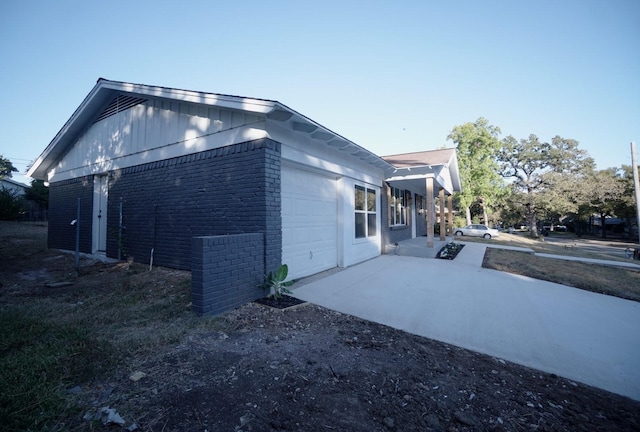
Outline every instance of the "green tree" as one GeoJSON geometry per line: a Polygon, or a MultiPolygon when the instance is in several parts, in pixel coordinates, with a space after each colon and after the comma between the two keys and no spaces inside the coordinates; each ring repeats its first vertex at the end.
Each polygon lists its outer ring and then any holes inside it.
{"type": "Polygon", "coordinates": [[[4,188],[0,188],[0,220],[15,220],[20,218],[25,213],[24,200],[20,194],[4,188]]]}
{"type": "Polygon", "coordinates": [[[551,143],[541,142],[536,135],[531,134],[527,139],[516,140],[513,136],[506,137],[502,142],[502,146],[498,157],[502,176],[513,181],[512,186],[516,192],[523,194],[523,213],[531,229],[531,236],[538,237],[537,229],[538,215],[546,210],[548,204],[544,197],[560,185],[559,180],[563,178],[562,174],[577,174],[581,172],[587,167],[593,166],[593,161],[584,150],[578,148],[579,143],[575,140],[562,138],[557,136],[552,139],[551,143]]]}
{"type": "Polygon", "coordinates": [[[35,179],[31,181],[31,186],[25,190],[24,199],[34,201],[41,205],[45,208],[48,208],[48,204],[49,190],[45,185],[43,180],[35,180],[35,179]]]}
{"type": "Polygon", "coordinates": [[[487,207],[491,206],[503,191],[502,180],[499,175],[496,157],[501,145],[498,137],[501,132],[500,128],[489,124],[486,119],[481,117],[473,123],[469,122],[462,125],[455,126],[450,133],[447,138],[455,143],[457,152],[458,163],[462,187],[462,191],[457,193],[460,205],[465,211],[467,224],[471,224],[471,207],[475,202],[481,206],[484,222],[488,224],[487,207]]]}
{"type": "Polygon", "coordinates": [[[590,172],[585,178],[582,187],[584,194],[584,203],[586,207],[592,214],[595,213],[599,215],[602,229],[601,234],[602,238],[606,238],[606,217],[615,215],[614,211],[622,198],[625,190],[625,185],[623,179],[619,176],[616,167],[603,170],[595,171],[590,172]]]}
{"type": "Polygon", "coordinates": [[[625,219],[627,228],[629,228],[628,235],[631,236],[632,219],[636,218],[636,212],[635,193],[632,166],[630,165],[623,165],[617,173],[623,185],[624,190],[621,197],[614,206],[615,215],[620,218],[625,219]]]}
{"type": "Polygon", "coordinates": [[[0,180],[7,177],[11,178],[13,172],[17,172],[19,170],[18,169],[14,167],[10,160],[6,158],[2,155],[0,155],[0,180]]]}
{"type": "Polygon", "coordinates": [[[558,172],[552,171],[544,174],[544,186],[542,187],[537,200],[537,206],[540,216],[550,223],[551,227],[565,217],[578,215],[579,205],[584,199],[582,194],[584,178],[584,174],[577,172],[558,172]]]}

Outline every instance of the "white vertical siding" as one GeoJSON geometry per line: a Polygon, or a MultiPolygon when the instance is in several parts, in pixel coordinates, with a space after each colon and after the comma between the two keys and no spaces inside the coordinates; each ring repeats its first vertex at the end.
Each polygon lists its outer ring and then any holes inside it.
{"type": "Polygon", "coordinates": [[[92,173],[104,171],[105,167],[125,166],[121,163],[112,163],[112,161],[128,158],[127,166],[132,165],[134,160],[131,156],[140,155],[138,163],[159,159],[164,155],[176,156],[245,141],[266,135],[264,119],[255,115],[203,106],[159,99],[151,99],[146,102],[106,118],[90,126],[76,142],[58,164],[54,173],[67,172],[93,166],[92,173]],[[225,139],[216,139],[216,134],[221,134],[226,131],[225,139]],[[171,151],[159,151],[166,146],[174,146],[171,151]],[[242,133],[230,133],[235,129],[242,130],[242,133]],[[96,168],[99,164],[104,168],[96,168]]]}

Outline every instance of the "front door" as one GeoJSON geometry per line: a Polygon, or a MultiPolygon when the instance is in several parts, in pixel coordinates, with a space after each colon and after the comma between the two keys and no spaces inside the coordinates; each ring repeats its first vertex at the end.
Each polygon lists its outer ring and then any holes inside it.
{"type": "Polygon", "coordinates": [[[107,226],[107,212],[108,190],[108,175],[96,175],[94,178],[93,214],[93,220],[92,227],[93,240],[92,253],[106,254],[107,226]]]}

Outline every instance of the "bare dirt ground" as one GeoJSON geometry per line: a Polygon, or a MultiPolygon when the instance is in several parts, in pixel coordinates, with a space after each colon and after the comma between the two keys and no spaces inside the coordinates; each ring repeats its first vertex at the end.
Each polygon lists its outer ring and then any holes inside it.
{"type": "MultiPolygon", "coordinates": [[[[57,430],[227,431],[541,431],[640,430],[640,402],[491,357],[406,333],[312,305],[282,311],[251,303],[215,319],[195,318],[186,307],[189,300],[189,273],[158,269],[148,273],[139,265],[85,263],[78,276],[73,269],[73,257],[45,249],[42,225],[7,226],[0,222],[0,307],[41,307],[44,301],[52,313],[41,318],[51,320],[86,306],[114,290],[125,300],[112,304],[104,301],[87,323],[95,339],[109,338],[115,347],[113,358],[87,357],[85,363],[98,365],[92,374],[80,374],[60,380],[70,406],[74,407],[44,429],[57,430]],[[112,408],[127,421],[124,425],[104,425],[93,417],[103,406],[112,408]],[[141,337],[154,341],[138,349],[125,341],[137,335],[136,344],[143,344],[141,337]],[[149,306],[137,316],[126,308],[134,301],[142,302],[131,311],[141,311],[141,304],[149,306]],[[71,281],[73,285],[53,289],[45,283],[71,281]],[[158,298],[175,299],[172,303],[158,303],[158,298]],[[177,310],[166,311],[168,305],[177,310]]],[[[12,419],[0,419],[1,425],[12,419]]]]}

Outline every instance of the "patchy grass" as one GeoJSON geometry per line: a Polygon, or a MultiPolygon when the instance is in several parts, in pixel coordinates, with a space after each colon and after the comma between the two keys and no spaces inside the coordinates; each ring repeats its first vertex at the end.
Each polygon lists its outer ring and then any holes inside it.
{"type": "Polygon", "coordinates": [[[536,256],[530,253],[496,248],[487,248],[483,263],[483,267],[521,275],[566,285],[598,293],[602,293],[630,300],[640,301],[640,271],[623,268],[573,261],[562,260],[536,256]]]}
{"type": "Polygon", "coordinates": [[[113,346],[92,336],[90,330],[83,326],[59,324],[35,315],[31,307],[12,307],[0,310],[0,389],[0,418],[4,419],[3,430],[37,430],[55,425],[57,416],[68,415],[74,411],[73,405],[68,403],[65,384],[89,379],[94,376],[102,369],[110,367],[114,352],[113,346]]]}
{"type": "Polygon", "coordinates": [[[129,375],[142,360],[175,345],[188,333],[223,327],[223,319],[198,317],[190,311],[190,273],[161,268],[149,272],[147,266],[127,263],[109,265],[83,261],[79,276],[74,272],[74,256],[46,249],[46,224],[2,223],[0,227],[0,385],[0,415],[3,431],[67,431],[65,419],[81,414],[71,389],[117,375],[129,375]],[[46,282],[72,281],[72,286],[57,288],[46,287],[46,282]]]}
{"type": "Polygon", "coordinates": [[[537,253],[543,253],[587,258],[629,262],[629,259],[624,257],[624,250],[629,247],[634,248],[639,246],[632,242],[615,239],[602,240],[594,237],[578,237],[572,233],[553,233],[548,237],[532,238],[525,232],[515,234],[502,233],[499,237],[487,240],[482,238],[465,236],[455,238],[467,242],[475,242],[527,248],[537,253]]]}
{"type": "MultiPolygon", "coordinates": [[[[76,430],[69,425],[81,423],[85,430],[111,430],[107,427],[80,420],[84,414],[80,407],[100,407],[101,401],[79,399],[96,394],[88,389],[115,380],[129,381],[127,377],[136,370],[148,370],[149,364],[164,364],[166,355],[188,336],[196,337],[217,330],[225,331],[238,325],[228,317],[212,318],[198,318],[190,310],[190,273],[155,267],[150,273],[147,266],[125,263],[106,265],[82,261],[80,276],[73,269],[73,256],[46,249],[46,224],[1,223],[0,227],[0,418],[2,431],[53,431],[76,430]],[[46,287],[46,282],[72,281],[72,286],[57,288],[46,287]],[[70,390],[78,387],[85,389],[78,395],[70,390]]],[[[506,258],[492,251],[486,255],[496,263],[522,269],[525,265],[515,259],[520,255],[525,263],[545,263],[530,255],[509,252],[506,258]]],[[[530,269],[531,274],[566,273],[566,269],[577,263],[552,261],[530,269]]],[[[599,293],[608,280],[619,286],[638,287],[640,282],[635,274],[635,279],[620,279],[615,275],[602,277],[603,281],[595,283],[599,293]]],[[[166,369],[178,377],[182,374],[170,364],[166,369]]],[[[594,266],[590,265],[577,273],[593,273],[594,266]]],[[[620,275],[621,269],[608,269],[620,275]]],[[[147,418],[147,424],[154,424],[154,420],[147,418]]],[[[111,400],[122,397],[116,394],[111,400]]]]}

